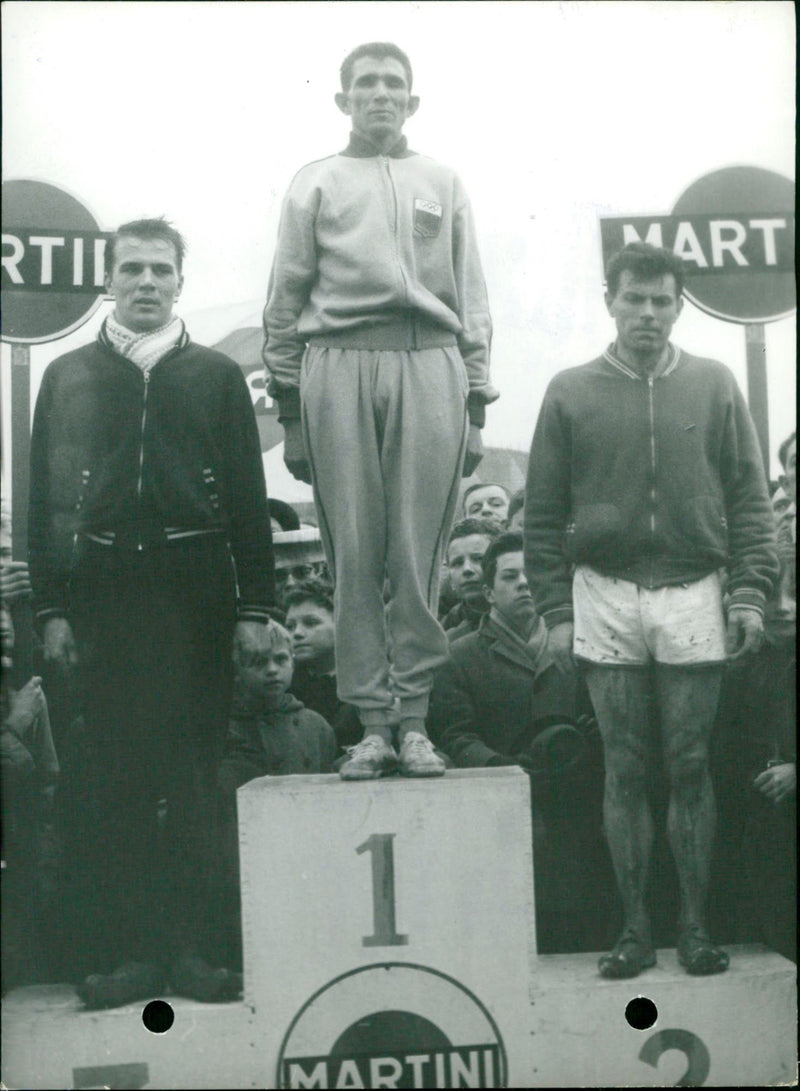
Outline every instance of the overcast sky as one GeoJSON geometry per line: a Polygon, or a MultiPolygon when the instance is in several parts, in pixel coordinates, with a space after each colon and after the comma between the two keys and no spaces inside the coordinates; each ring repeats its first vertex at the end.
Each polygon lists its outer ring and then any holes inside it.
{"type": "MultiPolygon", "coordinates": [[[[344,147],[349,125],[333,103],[342,57],[362,40],[394,40],[410,54],[421,107],[405,128],[412,147],[455,167],[472,197],[495,325],[493,378],[503,397],[490,409],[485,438],[490,444],[527,448],[546,383],[557,370],[592,358],[614,335],[603,302],[598,215],[668,213],[690,182],[719,167],[748,163],[794,177],[794,11],[791,2],[628,0],[621,2],[248,2],[5,2],[3,6],[3,177],[46,180],[79,196],[106,229],[141,215],[166,214],[190,242],[181,313],[206,338],[228,332],[229,314],[256,316],[265,295],[281,198],[299,166],[344,147]]],[[[772,450],[795,425],[795,322],[792,318],[767,326],[772,450]]],[[[678,345],[728,362],[745,388],[744,328],[704,316],[688,303],[674,334],[678,345]]],[[[48,359],[89,338],[108,305],[72,337],[33,349],[35,383],[48,359]]]]}

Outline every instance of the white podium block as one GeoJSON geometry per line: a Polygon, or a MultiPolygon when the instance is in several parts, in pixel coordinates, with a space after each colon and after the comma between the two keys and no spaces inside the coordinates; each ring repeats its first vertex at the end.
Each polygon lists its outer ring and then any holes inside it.
{"type": "Polygon", "coordinates": [[[243,1004],[204,1004],[181,998],[167,997],[176,1019],[168,1032],[156,1035],[146,1029],[141,1018],[145,1001],[109,1011],[87,1012],[70,985],[49,985],[16,989],[3,998],[2,1086],[10,1089],[99,1088],[127,1089],[170,1088],[206,1089],[269,1086],[259,1081],[260,1059],[254,1055],[252,1028],[253,1012],[243,1004]]]}
{"type": "Polygon", "coordinates": [[[766,1086],[795,1083],[797,1075],[797,1038],[796,968],[793,963],[759,945],[726,947],[732,958],[727,972],[707,977],[690,977],[678,963],[675,949],[658,950],[658,965],[632,980],[612,981],[602,979],[597,972],[597,955],[584,954],[540,956],[534,976],[529,1087],[766,1086]],[[629,1001],[638,996],[648,997],[657,1007],[657,1022],[645,1032],[628,1026],[625,1013],[629,1001]]]}
{"type": "Polygon", "coordinates": [[[530,799],[528,777],[514,769],[451,771],[437,780],[393,778],[352,784],[329,776],[260,778],[238,790],[246,1002],[251,1005],[268,1087],[477,1087],[525,1084],[529,1074],[529,984],[535,949],[530,799]]]}
{"type": "Polygon", "coordinates": [[[677,962],[675,950],[658,951],[658,966],[629,981],[606,981],[597,974],[597,954],[535,956],[530,800],[527,776],[513,769],[448,772],[442,779],[345,783],[331,776],[261,778],[238,791],[245,968],[245,1001],[214,1006],[168,996],[176,1021],[164,1035],[147,1032],[141,1020],[144,1002],[112,1011],[87,1013],[69,985],[17,989],[3,998],[2,1082],[7,1088],[405,1088],[779,1085],[797,1079],[795,965],[761,947],[731,947],[730,970],[708,978],[689,977],[677,962]],[[646,1032],[633,1029],[625,1018],[627,1003],[639,995],[654,1001],[658,1021],[646,1032]]]}

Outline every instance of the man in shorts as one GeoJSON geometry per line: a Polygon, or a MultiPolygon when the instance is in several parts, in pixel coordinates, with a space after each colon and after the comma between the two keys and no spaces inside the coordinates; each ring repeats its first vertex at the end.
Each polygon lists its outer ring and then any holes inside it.
{"type": "Polygon", "coordinates": [[[679,960],[690,974],[711,974],[727,969],[728,954],[713,944],[706,928],[706,900],[715,824],[715,805],[708,765],[708,747],[726,661],[757,651],[763,639],[763,609],[778,569],[773,518],[756,433],[732,374],[721,364],[684,353],[668,340],[682,307],[683,261],[668,251],[634,242],[613,257],[607,270],[606,306],[617,327],[617,339],[595,361],[557,374],[547,389],[532,443],[524,509],[526,565],[535,601],[548,629],[548,648],[565,671],[581,660],[603,739],[606,771],[604,821],[624,912],[624,932],[611,953],[600,958],[600,974],[612,978],[633,977],[656,962],[645,898],[653,831],[645,774],[648,753],[658,728],[670,795],[667,824],[680,887],[679,960]],[[725,622],[720,571],[727,568],[729,605],[725,622]]]}

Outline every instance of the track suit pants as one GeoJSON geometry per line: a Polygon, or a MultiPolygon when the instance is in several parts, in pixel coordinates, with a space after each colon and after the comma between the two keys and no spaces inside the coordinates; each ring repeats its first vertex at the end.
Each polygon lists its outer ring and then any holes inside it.
{"type": "Polygon", "coordinates": [[[399,698],[400,718],[425,717],[434,671],[447,657],[447,641],[436,616],[441,561],[455,512],[467,435],[467,374],[457,347],[440,347],[407,351],[334,348],[311,344],[304,358],[300,380],[304,435],[311,468],[322,539],[335,582],[334,615],[339,699],[354,704],[365,727],[391,723],[395,698],[399,698]],[[384,607],[384,581],[388,576],[390,596],[388,611],[384,607]]]}

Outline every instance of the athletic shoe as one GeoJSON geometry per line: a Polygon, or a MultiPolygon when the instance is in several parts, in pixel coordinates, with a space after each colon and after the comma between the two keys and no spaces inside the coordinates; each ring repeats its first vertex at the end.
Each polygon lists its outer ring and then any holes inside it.
{"type": "Polygon", "coordinates": [[[729,966],[729,954],[713,944],[707,932],[701,927],[696,925],[683,930],[679,937],[677,947],[678,960],[690,975],[702,976],[724,972],[729,966]]]}
{"type": "Polygon", "coordinates": [[[362,780],[375,779],[395,772],[397,768],[397,755],[392,747],[381,735],[367,735],[360,743],[347,749],[348,757],[338,770],[342,780],[362,780]]]}
{"type": "Polygon", "coordinates": [[[88,976],[75,990],[87,1009],[94,1010],[122,1007],[141,999],[157,997],[164,990],[165,984],[164,976],[159,968],[152,964],[131,962],[118,967],[112,974],[106,975],[93,974],[88,976]]]}
{"type": "Polygon", "coordinates": [[[436,752],[430,739],[418,732],[411,731],[406,734],[400,747],[399,762],[401,774],[412,777],[421,777],[440,776],[444,774],[446,766],[444,761],[436,752]]]}
{"type": "Polygon", "coordinates": [[[611,979],[622,979],[636,977],[645,969],[653,967],[656,963],[656,953],[649,938],[643,939],[633,928],[627,928],[611,952],[599,959],[598,966],[601,976],[611,979]]]}
{"type": "Polygon", "coordinates": [[[243,987],[243,975],[224,968],[213,969],[201,956],[187,955],[180,958],[173,964],[169,977],[170,986],[174,994],[207,1003],[233,1001],[241,995],[243,987]]]}

